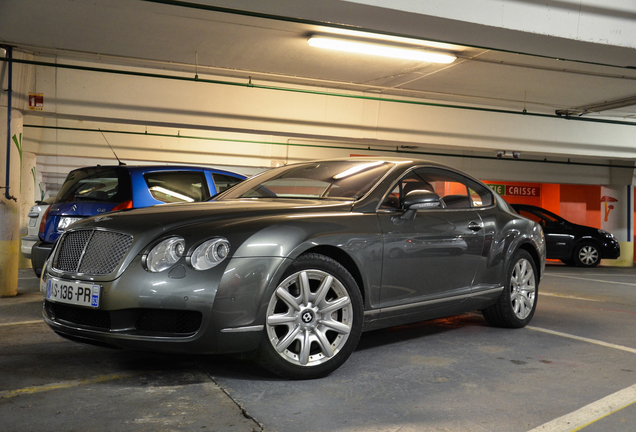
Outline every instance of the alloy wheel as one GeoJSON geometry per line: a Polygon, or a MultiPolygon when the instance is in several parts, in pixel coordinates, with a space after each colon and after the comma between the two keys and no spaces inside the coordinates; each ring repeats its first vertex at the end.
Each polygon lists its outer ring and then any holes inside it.
{"type": "Polygon", "coordinates": [[[345,345],[352,330],[354,312],[346,289],[340,280],[326,271],[314,269],[307,269],[295,273],[286,278],[276,289],[268,305],[266,327],[268,340],[277,353],[290,364],[306,367],[321,364],[336,356],[345,345]]]}
{"type": "Polygon", "coordinates": [[[510,287],[511,293],[510,297],[513,311],[517,318],[524,320],[529,316],[533,309],[535,298],[536,287],[534,271],[532,266],[526,258],[521,258],[515,265],[513,269],[510,281],[510,287]]]}
{"type": "Polygon", "coordinates": [[[582,264],[586,266],[592,266],[597,262],[599,258],[599,254],[597,248],[591,245],[584,245],[579,251],[578,257],[582,264]]]}

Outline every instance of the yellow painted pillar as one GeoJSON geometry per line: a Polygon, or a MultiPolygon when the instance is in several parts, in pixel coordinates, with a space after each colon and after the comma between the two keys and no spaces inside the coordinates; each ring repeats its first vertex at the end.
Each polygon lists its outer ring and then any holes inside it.
{"type": "Polygon", "coordinates": [[[23,118],[20,111],[12,110],[10,132],[7,126],[7,107],[0,107],[0,185],[1,189],[0,204],[0,297],[17,296],[18,274],[18,265],[20,250],[20,237],[19,233],[20,213],[20,181],[22,142],[23,118]],[[9,165],[7,165],[7,136],[9,132],[9,139],[9,165]],[[7,186],[7,166],[9,170],[9,182],[7,186]]]}

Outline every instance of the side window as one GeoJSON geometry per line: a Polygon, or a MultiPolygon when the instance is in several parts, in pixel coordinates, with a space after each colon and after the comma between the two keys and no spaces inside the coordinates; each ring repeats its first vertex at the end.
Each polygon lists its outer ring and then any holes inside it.
{"type": "Polygon", "coordinates": [[[386,209],[399,209],[403,208],[403,201],[405,196],[410,192],[416,190],[423,190],[431,192],[436,192],[434,185],[430,183],[426,178],[421,175],[422,174],[421,170],[414,170],[404,176],[397,184],[384,200],[381,208],[386,209]]]}
{"type": "Polygon", "coordinates": [[[144,178],[148,187],[149,191],[154,198],[165,203],[191,202],[208,200],[210,196],[203,171],[159,171],[144,174],[144,178]]]}
{"type": "Polygon", "coordinates": [[[404,197],[412,190],[425,190],[436,193],[441,199],[445,208],[457,209],[488,206],[493,204],[493,198],[489,188],[481,185],[456,173],[438,168],[420,168],[410,172],[403,177],[385,199],[381,208],[386,209],[402,209],[404,197]]]}
{"type": "Polygon", "coordinates": [[[217,194],[218,193],[222,192],[239,183],[243,180],[237,177],[220,174],[211,173],[215,184],[217,194]]]}

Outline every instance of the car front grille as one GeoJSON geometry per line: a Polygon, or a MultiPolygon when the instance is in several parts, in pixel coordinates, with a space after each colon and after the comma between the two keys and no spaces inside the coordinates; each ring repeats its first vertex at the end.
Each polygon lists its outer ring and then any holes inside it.
{"type": "Polygon", "coordinates": [[[111,322],[110,313],[105,311],[82,308],[46,301],[46,310],[51,318],[52,318],[56,321],[63,321],[82,326],[104,329],[111,329],[111,322]]]}
{"type": "Polygon", "coordinates": [[[188,334],[194,333],[200,328],[202,320],[202,313],[195,311],[169,310],[145,310],[139,316],[136,322],[136,328],[141,331],[153,333],[165,333],[188,334]]]}
{"type": "Polygon", "coordinates": [[[66,232],[63,237],[55,259],[52,266],[56,269],[65,272],[80,273],[90,275],[106,275],[114,271],[130,248],[133,240],[132,236],[114,232],[99,230],[79,230],[66,232]]]}
{"type": "Polygon", "coordinates": [[[123,334],[132,334],[161,336],[184,337],[192,335],[200,329],[202,321],[202,313],[198,311],[182,310],[142,309],[128,309],[112,311],[104,311],[45,301],[45,309],[48,317],[56,322],[104,330],[113,330],[123,334]]]}

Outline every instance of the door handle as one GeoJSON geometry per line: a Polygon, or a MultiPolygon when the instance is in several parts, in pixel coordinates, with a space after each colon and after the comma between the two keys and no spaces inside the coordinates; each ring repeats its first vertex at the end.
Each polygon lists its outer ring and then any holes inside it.
{"type": "Polygon", "coordinates": [[[481,223],[471,222],[468,224],[468,228],[473,231],[478,231],[482,229],[481,223]]]}

